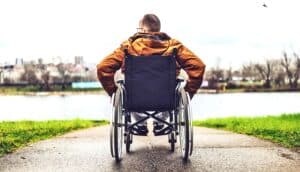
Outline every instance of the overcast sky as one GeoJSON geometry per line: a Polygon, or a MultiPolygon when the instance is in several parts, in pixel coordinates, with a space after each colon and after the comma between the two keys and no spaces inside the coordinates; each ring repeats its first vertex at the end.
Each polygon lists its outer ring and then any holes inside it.
{"type": "Polygon", "coordinates": [[[135,33],[140,18],[147,13],[154,13],[158,15],[162,24],[162,31],[179,40],[196,54],[210,67],[215,66],[219,58],[221,65],[237,67],[243,63],[251,61],[255,62],[262,61],[267,58],[279,58],[283,50],[300,52],[300,0],[294,0],[166,0],[94,0],[18,0],[0,0],[0,63],[8,62],[13,63],[15,58],[34,59],[41,57],[48,59],[58,56],[72,62],[75,55],[84,56],[84,61],[97,63],[104,57],[115,49],[126,39],[135,33]],[[267,7],[262,6],[265,2],[267,7]]]}

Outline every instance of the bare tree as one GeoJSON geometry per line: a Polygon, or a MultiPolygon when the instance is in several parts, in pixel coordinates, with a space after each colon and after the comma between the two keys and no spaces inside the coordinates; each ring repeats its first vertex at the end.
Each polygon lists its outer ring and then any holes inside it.
{"type": "Polygon", "coordinates": [[[0,85],[2,81],[2,74],[3,72],[1,68],[0,69],[0,85]]]}
{"type": "Polygon", "coordinates": [[[206,72],[206,76],[205,77],[208,82],[208,86],[209,88],[216,89],[218,86],[219,81],[223,81],[224,79],[224,71],[222,69],[218,68],[214,68],[210,69],[210,70],[206,72]]]}
{"type": "Polygon", "coordinates": [[[228,81],[226,82],[232,81],[233,74],[232,67],[229,67],[229,69],[224,71],[225,72],[225,76],[224,76],[226,81],[228,81]]]}
{"type": "Polygon", "coordinates": [[[274,70],[272,69],[274,69],[274,65],[275,65],[274,61],[268,60],[266,60],[266,64],[265,65],[261,64],[256,64],[255,67],[257,71],[258,71],[260,75],[262,80],[264,80],[264,87],[267,88],[271,88],[271,81],[274,70]]]}
{"type": "Polygon", "coordinates": [[[218,68],[214,69],[213,70],[212,68],[211,73],[213,76],[214,77],[219,81],[224,80],[224,71],[222,69],[218,68]]]}
{"type": "Polygon", "coordinates": [[[283,59],[281,61],[281,65],[284,67],[286,74],[287,75],[290,88],[293,88],[291,89],[297,88],[298,84],[298,82],[300,75],[300,59],[297,53],[294,52],[293,55],[295,60],[293,62],[292,58],[289,58],[286,52],[283,52],[283,59]]]}
{"type": "Polygon", "coordinates": [[[35,72],[35,65],[31,64],[28,64],[24,65],[25,72],[24,70],[24,72],[21,76],[21,81],[24,81],[28,83],[29,84],[36,84],[38,83],[38,79],[35,72]]]}
{"type": "Polygon", "coordinates": [[[284,69],[281,64],[281,60],[277,59],[272,61],[274,62],[274,63],[273,72],[274,70],[273,74],[273,77],[274,83],[277,88],[283,87],[285,84],[285,74],[286,76],[284,69]]]}
{"type": "Polygon", "coordinates": [[[50,90],[50,84],[49,86],[50,77],[50,73],[47,69],[47,65],[43,64],[38,64],[40,65],[37,65],[38,70],[39,69],[41,73],[40,88],[40,89],[48,91],[50,90]]]}
{"type": "Polygon", "coordinates": [[[298,84],[298,82],[300,75],[300,59],[298,54],[294,52],[293,54],[295,59],[294,65],[295,65],[294,80],[293,82],[294,88],[297,88],[298,84]]]}
{"type": "Polygon", "coordinates": [[[44,90],[49,91],[50,89],[49,83],[50,79],[50,75],[49,71],[45,71],[47,72],[42,73],[41,80],[42,78],[43,83],[44,87],[43,85],[44,90]]]}
{"type": "Polygon", "coordinates": [[[252,80],[257,79],[257,74],[255,68],[255,64],[251,63],[249,63],[244,65],[243,64],[241,71],[241,73],[243,80],[252,80]]]}
{"type": "Polygon", "coordinates": [[[293,79],[293,75],[290,68],[291,68],[291,63],[292,59],[288,58],[287,53],[285,52],[283,52],[283,58],[281,62],[281,64],[284,68],[287,75],[290,87],[291,88],[293,88],[292,79],[293,79]]]}
{"type": "Polygon", "coordinates": [[[216,66],[215,68],[211,68],[210,73],[209,71],[210,77],[210,78],[214,78],[218,81],[220,81],[224,80],[224,70],[220,68],[221,59],[222,58],[218,57],[216,62],[216,66]]]}
{"type": "Polygon", "coordinates": [[[61,63],[57,65],[57,69],[60,74],[62,87],[62,90],[65,90],[66,86],[66,84],[68,81],[69,83],[71,78],[68,72],[68,68],[65,64],[61,63]]]}

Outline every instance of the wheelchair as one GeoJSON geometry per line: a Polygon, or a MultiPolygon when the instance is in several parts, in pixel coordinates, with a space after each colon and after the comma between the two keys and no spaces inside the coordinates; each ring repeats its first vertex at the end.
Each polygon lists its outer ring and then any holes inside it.
{"type": "Polygon", "coordinates": [[[131,56],[125,48],[125,79],[123,80],[117,81],[117,89],[112,98],[112,117],[110,125],[110,149],[112,157],[118,162],[122,159],[122,147],[125,143],[127,153],[130,153],[130,147],[133,141],[133,135],[142,136],[148,135],[139,130],[136,126],[150,118],[151,118],[164,124],[164,127],[158,131],[154,131],[154,136],[164,135],[168,135],[168,143],[169,141],[171,151],[174,152],[178,137],[183,160],[187,161],[193,150],[193,131],[190,107],[190,98],[188,93],[182,87],[184,80],[176,78],[176,67],[177,49],[174,49],[172,55],[168,56],[157,55],[141,56],[131,56]],[[142,119],[133,122],[131,115],[134,112],[141,113],[145,115],[142,119]],[[162,112],[167,112],[169,115],[168,120],[164,120],[156,116],[162,112]]]}

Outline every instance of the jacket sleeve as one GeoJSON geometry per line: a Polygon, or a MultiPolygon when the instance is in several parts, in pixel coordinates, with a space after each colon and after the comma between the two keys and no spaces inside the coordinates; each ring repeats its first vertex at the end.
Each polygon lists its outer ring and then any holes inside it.
{"type": "Polygon", "coordinates": [[[189,77],[189,78],[185,87],[185,90],[189,93],[191,98],[192,98],[195,93],[197,92],[198,88],[200,88],[201,85],[203,80],[203,76],[205,71],[205,65],[202,60],[198,57],[191,51],[183,45],[182,44],[178,42],[178,62],[182,69],[185,70],[189,77]]]}
{"type": "Polygon", "coordinates": [[[114,52],[104,58],[97,66],[97,74],[98,78],[102,85],[104,89],[109,95],[110,97],[116,91],[117,87],[115,84],[114,80],[114,76],[115,72],[121,68],[124,57],[124,53],[123,50],[124,48],[122,44],[121,46],[114,51],[114,52]]]}

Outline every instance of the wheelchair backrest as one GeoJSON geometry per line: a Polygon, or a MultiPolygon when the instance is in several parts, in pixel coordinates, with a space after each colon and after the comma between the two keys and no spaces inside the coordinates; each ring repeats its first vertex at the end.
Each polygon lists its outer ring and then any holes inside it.
{"type": "Polygon", "coordinates": [[[170,110],[175,108],[175,100],[176,78],[176,53],[175,49],[173,55],[167,56],[158,55],[140,56],[135,56],[128,54],[127,50],[125,50],[125,88],[126,92],[125,97],[125,108],[130,111],[163,111],[170,110]]]}

